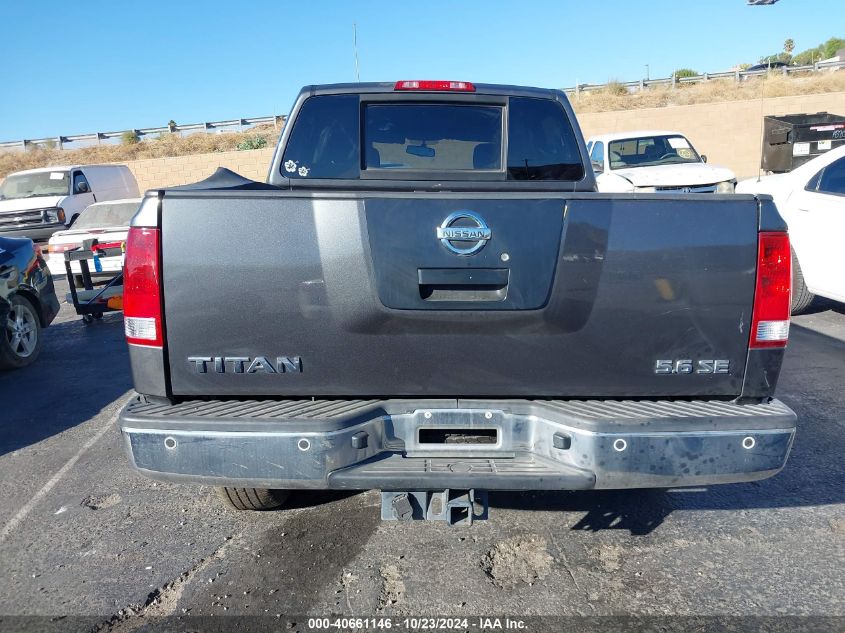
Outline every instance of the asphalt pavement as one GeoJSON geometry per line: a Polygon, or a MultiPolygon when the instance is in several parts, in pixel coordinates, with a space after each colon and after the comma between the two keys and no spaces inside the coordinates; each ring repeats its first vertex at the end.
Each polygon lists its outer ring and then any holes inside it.
{"type": "Polygon", "coordinates": [[[777,395],[799,414],[798,434],[787,467],[776,477],[762,482],[678,490],[490,494],[490,519],[468,528],[451,528],[439,523],[381,523],[378,493],[298,493],[284,512],[234,513],[224,509],[210,488],[155,483],[130,470],[114,420],[132,389],[119,312],[87,326],[66,306],[45,334],[41,359],[28,369],[0,374],[0,628],[7,630],[143,630],[182,621],[226,623],[225,628],[251,630],[266,622],[285,622],[279,630],[308,630],[308,616],[449,616],[469,619],[463,630],[484,630],[479,617],[579,616],[702,617],[710,616],[763,617],[793,632],[811,619],[791,620],[783,616],[838,617],[819,626],[843,629],[845,618],[845,305],[822,301],[809,314],[795,318],[777,395]],[[227,616],[263,616],[253,620],[227,616]]]}

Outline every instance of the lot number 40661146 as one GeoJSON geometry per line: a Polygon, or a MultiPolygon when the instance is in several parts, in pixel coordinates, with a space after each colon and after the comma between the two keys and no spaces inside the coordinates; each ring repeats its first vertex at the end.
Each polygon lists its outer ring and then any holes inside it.
{"type": "Polygon", "coordinates": [[[682,359],[680,360],[656,360],[654,372],[658,374],[729,374],[730,370],[730,361],[725,359],[704,359],[696,361],[689,359],[682,359]]]}

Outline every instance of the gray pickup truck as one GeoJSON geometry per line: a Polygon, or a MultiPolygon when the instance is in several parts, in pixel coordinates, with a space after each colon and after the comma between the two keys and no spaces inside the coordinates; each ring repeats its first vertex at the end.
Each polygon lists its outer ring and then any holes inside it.
{"type": "Polygon", "coordinates": [[[292,489],[381,489],[384,519],[430,518],[462,523],[485,515],[484,491],[668,487],[751,481],[772,476],[784,466],[795,432],[795,414],[773,397],[788,336],[791,262],[787,230],[770,197],[745,195],[599,194],[578,124],[562,91],[456,82],[409,81],[304,87],[297,99],[263,184],[223,170],[195,185],[148,192],[129,233],[126,261],[125,326],[137,396],[122,410],[119,425],[134,467],[155,479],[217,486],[227,503],[242,510],[278,507],[292,489]]]}

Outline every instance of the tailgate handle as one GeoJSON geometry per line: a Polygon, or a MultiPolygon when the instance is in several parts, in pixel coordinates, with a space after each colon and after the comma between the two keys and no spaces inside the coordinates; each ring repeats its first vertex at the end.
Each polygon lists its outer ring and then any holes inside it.
{"type": "Polygon", "coordinates": [[[509,269],[432,268],[427,270],[420,268],[418,272],[419,289],[421,298],[428,301],[501,301],[506,298],[509,278],[509,269]]]}

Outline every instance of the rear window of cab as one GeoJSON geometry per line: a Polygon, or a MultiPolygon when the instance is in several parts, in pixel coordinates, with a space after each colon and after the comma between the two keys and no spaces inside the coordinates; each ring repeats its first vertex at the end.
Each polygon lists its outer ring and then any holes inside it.
{"type": "Polygon", "coordinates": [[[578,181],[585,175],[576,139],[565,110],[555,100],[526,97],[511,97],[500,105],[465,102],[362,101],[358,95],[326,95],[311,97],[304,102],[297,116],[283,155],[280,170],[282,175],[294,179],[357,179],[362,177],[417,180],[450,178],[470,180],[484,172],[488,179],[578,181]]]}

